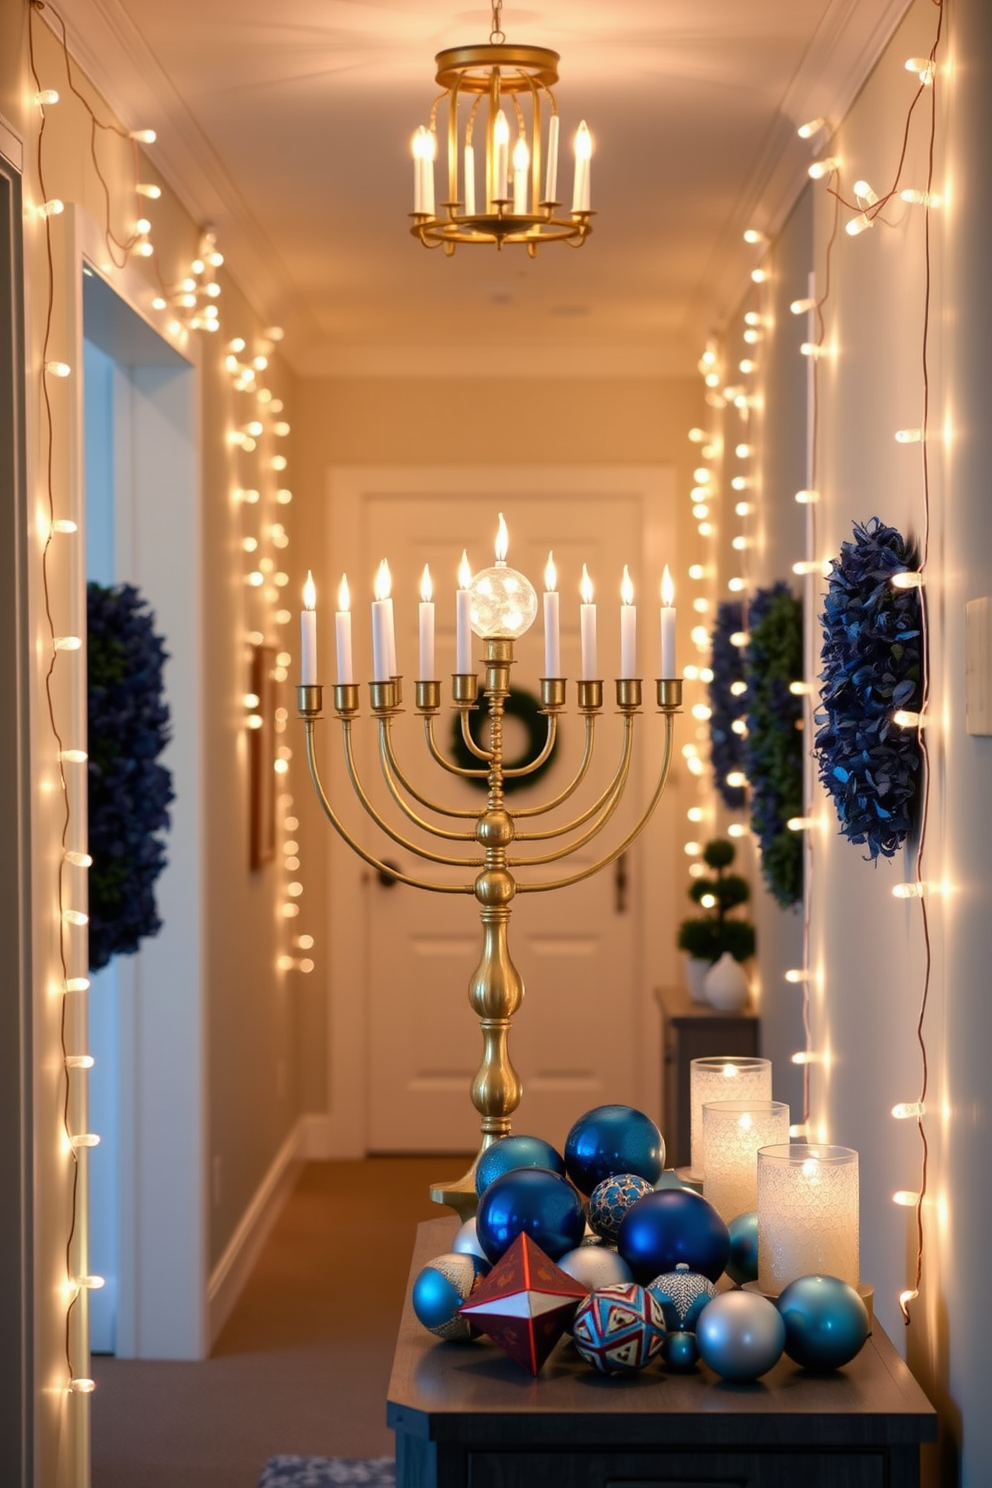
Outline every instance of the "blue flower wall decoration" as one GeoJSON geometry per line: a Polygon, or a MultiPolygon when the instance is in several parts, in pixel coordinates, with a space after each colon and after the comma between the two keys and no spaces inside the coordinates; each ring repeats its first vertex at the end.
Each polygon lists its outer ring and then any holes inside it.
{"type": "Polygon", "coordinates": [[[921,706],[922,616],[919,589],[894,588],[891,576],[914,567],[914,556],[901,534],[876,518],[854,528],[854,540],[842,544],[840,556],[832,561],[822,622],[822,690],[816,745],[820,778],[834,802],[843,836],[867,848],[870,859],[893,856],[909,835],[921,756],[917,732],[892,722],[894,711],[921,706]]]}
{"type": "Polygon", "coordinates": [[[740,809],[745,803],[745,788],[728,784],[726,778],[728,773],[745,770],[743,737],[733,731],[732,724],[745,713],[741,699],[731,691],[732,684],[744,682],[744,670],[741,648],[732,642],[731,636],[744,630],[743,607],[740,600],[720,602],[711,639],[711,658],[713,681],[709,684],[711,759],[716,787],[726,806],[732,810],[740,809]]]}
{"type": "Polygon", "coordinates": [[[751,825],[760,842],[762,875],[770,892],[782,907],[791,907],[802,897],[803,881],[801,834],[788,830],[788,819],[803,815],[803,763],[802,700],[790,692],[790,684],[803,676],[803,608],[786,583],[781,582],[758,591],[748,607],[747,624],[749,638],[744,657],[747,711],[746,772],[751,792],[751,825]]]}
{"type": "Polygon", "coordinates": [[[89,850],[93,860],[89,881],[89,969],[103,968],[115,954],[135,953],[142,938],[155,935],[161,927],[152,886],[167,862],[164,844],[156,834],[169,827],[168,805],[174,798],[171,773],[157,758],[169,739],[169,711],[163,695],[163,669],[167,656],[162,639],[153,632],[154,618],[136,589],[127,583],[110,589],[92,582],[87,587],[88,761],[89,850]]]}

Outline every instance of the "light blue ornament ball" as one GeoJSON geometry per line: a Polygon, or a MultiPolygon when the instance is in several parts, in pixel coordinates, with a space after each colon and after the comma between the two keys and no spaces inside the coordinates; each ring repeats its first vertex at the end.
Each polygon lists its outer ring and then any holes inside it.
{"type": "Polygon", "coordinates": [[[659,1190],[670,1188],[688,1188],[692,1191],[699,1191],[698,1186],[695,1188],[679,1179],[674,1169],[665,1169],[654,1183],[654,1189],[659,1190]]]}
{"type": "Polygon", "coordinates": [[[737,1216],[730,1221],[728,1226],[730,1237],[730,1254],[726,1266],[726,1273],[739,1287],[758,1278],[758,1230],[756,1213],[750,1212],[737,1216]]]}
{"type": "Polygon", "coordinates": [[[585,1228],[585,1218],[581,1198],[564,1176],[546,1169],[526,1168],[510,1171],[497,1178],[487,1187],[480,1200],[476,1218],[477,1236],[490,1262],[496,1263],[520,1234],[526,1234],[552,1260],[580,1246],[585,1228]]]}
{"type": "Polygon", "coordinates": [[[685,1331],[671,1331],[666,1334],[662,1347],[662,1360],[669,1371],[675,1373],[689,1373],[695,1369],[699,1356],[698,1342],[694,1333],[685,1331]]]}
{"type": "Polygon", "coordinates": [[[575,1280],[586,1286],[591,1291],[614,1285],[626,1285],[633,1281],[632,1273],[627,1265],[617,1253],[608,1247],[583,1245],[560,1256],[555,1264],[575,1280]]]}
{"type": "Polygon", "coordinates": [[[800,1366],[811,1370],[826,1371],[840,1368],[856,1356],[869,1335],[870,1323],[866,1306],[856,1290],[846,1282],[832,1276],[810,1275],[791,1282],[778,1297],[778,1307],[785,1329],[785,1352],[800,1366]]]}
{"type": "Polygon", "coordinates": [[[579,1190],[588,1195],[605,1179],[618,1174],[634,1174],[654,1184],[664,1169],[665,1144],[657,1125],[644,1113],[628,1106],[613,1103],[592,1109],[575,1122],[568,1135],[565,1148],[566,1171],[579,1190]]]}
{"type": "Polygon", "coordinates": [[[473,1216],[461,1225],[455,1235],[452,1245],[452,1250],[457,1253],[469,1255],[475,1255],[486,1261],[485,1253],[478,1238],[475,1217],[473,1216]]]}
{"type": "Polygon", "coordinates": [[[451,1252],[434,1258],[421,1270],[413,1284],[411,1300],[415,1314],[424,1327],[441,1339],[452,1341],[466,1341],[474,1335],[468,1320],[457,1315],[459,1307],[470,1296],[480,1280],[491,1269],[488,1262],[473,1255],[451,1252]]]}
{"type": "Polygon", "coordinates": [[[691,1271],[688,1265],[681,1263],[673,1271],[659,1275],[649,1284],[649,1288],[661,1302],[668,1330],[679,1332],[694,1332],[698,1318],[703,1309],[716,1295],[716,1287],[707,1277],[691,1271]]]}
{"type": "Polygon", "coordinates": [[[541,1138],[524,1134],[516,1135],[511,1134],[496,1141],[480,1156],[476,1168],[476,1192],[480,1197],[492,1181],[507,1172],[524,1168],[544,1168],[562,1174],[566,1173],[564,1159],[557,1150],[541,1138]]]}
{"type": "Polygon", "coordinates": [[[717,1296],[704,1308],[697,1322],[696,1337],[700,1356],[713,1371],[725,1379],[741,1382],[754,1380],[775,1366],[782,1354],[785,1341],[785,1325],[774,1303],[759,1294],[742,1291],[728,1291],[717,1296]]]}
{"type": "Polygon", "coordinates": [[[605,1179],[594,1188],[590,1197],[589,1210],[589,1223],[592,1229],[606,1241],[615,1244],[621,1223],[629,1210],[638,1199],[653,1191],[652,1183],[632,1173],[624,1173],[605,1179]]]}

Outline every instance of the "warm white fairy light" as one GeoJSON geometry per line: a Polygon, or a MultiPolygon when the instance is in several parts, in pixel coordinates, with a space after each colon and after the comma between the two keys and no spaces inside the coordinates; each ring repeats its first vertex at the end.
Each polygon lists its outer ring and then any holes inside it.
{"type": "Polygon", "coordinates": [[[806,983],[812,980],[812,974],[808,968],[793,968],[788,970],[784,974],[784,980],[788,983],[797,985],[806,983]]]}
{"type": "Polygon", "coordinates": [[[817,825],[817,821],[815,817],[803,816],[796,816],[788,819],[786,825],[788,830],[795,832],[809,830],[817,825]]]}
{"type": "Polygon", "coordinates": [[[706,570],[704,565],[696,563],[691,565],[688,570],[688,574],[690,578],[696,581],[702,581],[706,576],[706,570]]]}
{"type": "Polygon", "coordinates": [[[824,117],[818,116],[798,126],[797,133],[801,139],[807,140],[812,138],[826,128],[827,121],[824,117]]]}
{"type": "Polygon", "coordinates": [[[729,592],[734,594],[742,592],[746,587],[746,582],[744,578],[739,576],[733,576],[727,582],[727,587],[729,592]]]}
{"type": "Polygon", "coordinates": [[[892,716],[892,720],[897,726],[905,728],[921,728],[926,726],[929,721],[925,715],[915,711],[899,709],[892,716]]]}
{"type": "Polygon", "coordinates": [[[901,899],[923,898],[925,891],[925,884],[917,881],[899,883],[894,885],[891,891],[894,898],[901,899]]]}
{"type": "Polygon", "coordinates": [[[892,1194],[892,1202],[898,1206],[905,1207],[915,1207],[919,1204],[921,1196],[918,1191],[910,1190],[898,1190],[892,1194]]]}
{"type": "Polygon", "coordinates": [[[736,680],[730,684],[730,691],[733,696],[737,697],[745,695],[748,691],[746,681],[740,680],[736,680]]]}
{"type": "Polygon", "coordinates": [[[730,637],[731,644],[739,648],[745,647],[749,641],[749,633],[744,630],[733,632],[730,637]]]}
{"type": "Polygon", "coordinates": [[[70,365],[60,360],[47,360],[44,365],[46,372],[52,376],[61,379],[67,378],[72,374],[72,369],[70,365]]]}
{"type": "Polygon", "coordinates": [[[757,284],[764,283],[768,277],[767,271],[760,267],[751,270],[751,281],[757,284]]]}
{"type": "Polygon", "coordinates": [[[749,829],[744,823],[731,823],[727,828],[727,835],[734,838],[741,838],[748,835],[749,829]]]}
{"type": "Polygon", "coordinates": [[[800,354],[811,359],[819,359],[828,355],[828,349],[817,342],[802,342],[799,348],[800,354]]]}
{"type": "Polygon", "coordinates": [[[793,1053],[791,1057],[791,1064],[798,1066],[809,1066],[823,1063],[824,1059],[823,1055],[812,1050],[807,1049],[793,1053]]]}
{"type": "Polygon", "coordinates": [[[798,504],[807,505],[818,503],[820,499],[820,494],[817,490],[811,489],[803,489],[795,492],[795,500],[798,504]]]}
{"type": "Polygon", "coordinates": [[[824,560],[799,560],[792,564],[792,572],[798,576],[809,575],[815,574],[822,571],[824,564],[824,560]]]}
{"type": "Polygon", "coordinates": [[[841,164],[840,157],[830,156],[814,162],[808,168],[807,175],[814,180],[820,180],[836,171],[841,164]]]}
{"type": "Polygon", "coordinates": [[[71,849],[64,852],[64,859],[68,864],[82,868],[88,869],[92,866],[93,860],[89,853],[71,849]]]}
{"type": "Polygon", "coordinates": [[[789,309],[793,315],[798,315],[807,313],[816,308],[816,300],[812,298],[807,297],[797,299],[791,302],[789,309]]]}
{"type": "Polygon", "coordinates": [[[697,857],[701,855],[703,850],[702,845],[697,841],[690,841],[684,844],[684,853],[688,856],[697,857]]]}
{"type": "Polygon", "coordinates": [[[897,430],[894,435],[895,441],[903,445],[922,442],[924,437],[924,432],[922,428],[916,427],[910,427],[897,430]]]}
{"type": "Polygon", "coordinates": [[[893,587],[901,589],[923,588],[925,584],[925,577],[922,573],[913,571],[904,571],[892,575],[889,581],[893,587]]]}
{"type": "Polygon", "coordinates": [[[925,1103],[920,1101],[898,1103],[892,1107],[891,1114],[896,1120],[919,1119],[925,1114],[925,1103]]]}
{"type": "Polygon", "coordinates": [[[919,205],[931,208],[940,206],[940,198],[936,194],[913,188],[906,188],[899,192],[900,200],[909,205],[919,205]]]}
{"type": "Polygon", "coordinates": [[[50,217],[62,214],[65,210],[63,201],[58,198],[52,198],[42,203],[35,209],[37,217],[43,220],[50,217]]]}
{"type": "Polygon", "coordinates": [[[904,65],[906,70],[917,75],[919,82],[926,87],[933,84],[936,71],[936,63],[930,58],[913,57],[906,60],[904,65]]]}
{"type": "Polygon", "coordinates": [[[90,979],[87,977],[80,976],[66,978],[62,986],[65,993],[79,993],[87,991],[90,986],[90,979]]]}
{"type": "Polygon", "coordinates": [[[789,686],[789,691],[792,696],[809,696],[813,694],[815,690],[812,683],[801,681],[793,681],[789,686]]]}
{"type": "Polygon", "coordinates": [[[869,216],[867,213],[863,212],[857,216],[848,221],[845,227],[846,233],[851,237],[857,236],[874,227],[874,218],[869,216]]]}
{"type": "Polygon", "coordinates": [[[735,770],[727,773],[725,777],[726,784],[734,788],[744,788],[747,784],[747,779],[746,775],[743,771],[735,770]]]}

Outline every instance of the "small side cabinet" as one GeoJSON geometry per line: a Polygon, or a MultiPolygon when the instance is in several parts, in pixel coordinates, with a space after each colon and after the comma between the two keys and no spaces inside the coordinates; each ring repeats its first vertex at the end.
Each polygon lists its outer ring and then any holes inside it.
{"type": "Polygon", "coordinates": [[[664,1120],[662,1130],[666,1145],[666,1167],[682,1167],[690,1164],[690,1063],[695,1058],[729,1055],[744,1057],[758,1055],[758,1017],[751,1009],[733,1013],[722,1012],[692,1000],[687,990],[680,988],[658,988],[655,994],[662,1012],[662,1079],[664,1120]]]}

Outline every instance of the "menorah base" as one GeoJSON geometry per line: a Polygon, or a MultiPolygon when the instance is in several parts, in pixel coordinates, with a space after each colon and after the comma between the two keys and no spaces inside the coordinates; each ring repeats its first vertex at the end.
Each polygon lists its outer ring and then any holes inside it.
{"type": "Polygon", "coordinates": [[[475,1184],[475,1171],[476,1163],[474,1159],[469,1171],[457,1180],[435,1182],[430,1185],[429,1193],[432,1201],[452,1209],[459,1217],[462,1222],[474,1217],[478,1206],[478,1197],[475,1184]]]}

